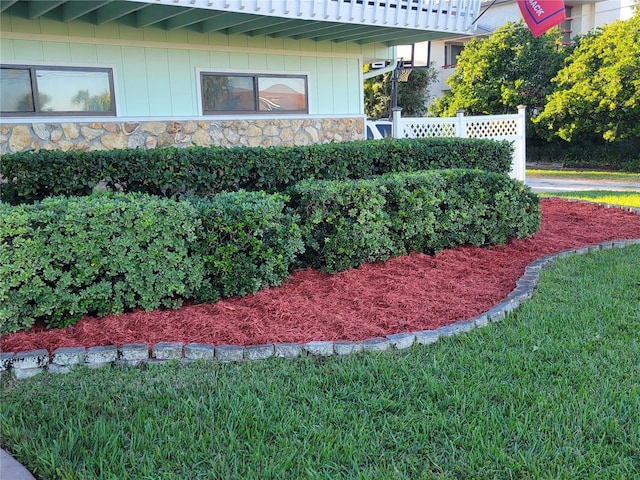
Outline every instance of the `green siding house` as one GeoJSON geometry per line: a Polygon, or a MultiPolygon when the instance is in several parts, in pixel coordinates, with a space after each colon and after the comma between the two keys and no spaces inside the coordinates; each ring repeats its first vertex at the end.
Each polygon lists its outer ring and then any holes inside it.
{"type": "Polygon", "coordinates": [[[149,148],[172,145],[258,145],[303,144],[364,138],[363,64],[395,61],[395,46],[471,33],[479,13],[481,0],[0,0],[0,153],[45,149],[74,149],[149,148]]]}

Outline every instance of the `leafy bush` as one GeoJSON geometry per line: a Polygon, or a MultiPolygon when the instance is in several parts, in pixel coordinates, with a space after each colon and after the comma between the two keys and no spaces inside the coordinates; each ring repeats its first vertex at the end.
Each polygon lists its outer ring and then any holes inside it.
{"type": "Polygon", "coordinates": [[[505,175],[475,170],[444,170],[436,173],[442,177],[438,180],[447,187],[440,192],[441,200],[436,218],[436,228],[430,250],[437,251],[442,249],[465,244],[480,246],[506,243],[509,238],[523,238],[531,235],[539,229],[541,217],[539,206],[539,199],[526,185],[505,175]]]}
{"type": "Polygon", "coordinates": [[[98,183],[116,191],[137,192],[172,197],[194,195],[205,197],[221,192],[241,189],[274,193],[283,191],[303,179],[344,180],[351,178],[365,178],[384,173],[449,168],[475,168],[501,173],[508,173],[511,162],[512,147],[509,143],[477,139],[432,138],[428,139],[386,139],[310,145],[306,146],[262,148],[240,147],[229,148],[219,147],[160,148],[149,150],[134,149],[80,152],[76,151],[53,151],[24,152],[4,155],[0,167],[0,175],[5,181],[0,192],[2,201],[14,204],[31,202],[55,195],[89,195],[98,183]]]}
{"type": "Polygon", "coordinates": [[[294,204],[302,219],[302,226],[306,249],[303,264],[333,272],[355,267],[363,263],[384,260],[403,253],[397,243],[393,241],[390,225],[391,221],[385,207],[387,190],[377,180],[339,181],[320,181],[310,180],[301,182],[292,188],[294,204]]]}
{"type": "Polygon", "coordinates": [[[50,327],[62,327],[73,323],[86,314],[104,315],[137,308],[154,309],[161,307],[179,307],[182,298],[189,297],[201,284],[204,276],[202,260],[192,254],[190,247],[197,239],[198,220],[195,208],[188,204],[137,194],[104,194],[99,196],[80,198],[52,197],[34,205],[11,206],[0,203],[0,334],[30,327],[36,319],[43,319],[50,327]]]}
{"type": "Polygon", "coordinates": [[[485,171],[456,169],[399,174],[390,174],[371,179],[351,181],[302,181],[291,189],[292,205],[301,216],[303,233],[307,250],[304,258],[306,263],[329,272],[334,272],[357,266],[365,262],[380,261],[412,251],[432,252],[462,244],[483,245],[504,243],[511,237],[521,238],[531,235],[539,228],[540,220],[539,200],[525,185],[504,175],[485,171]]]}
{"type": "Polygon", "coordinates": [[[632,141],[602,142],[587,138],[582,138],[569,142],[558,140],[547,142],[528,142],[527,147],[527,163],[550,163],[559,164],[566,168],[589,168],[622,171],[640,173],[640,140],[632,141]]]}
{"type": "Polygon", "coordinates": [[[100,316],[140,308],[148,310],[180,306],[184,298],[206,301],[216,300],[221,296],[241,295],[281,283],[286,277],[297,254],[304,249],[295,214],[285,212],[285,195],[243,191],[220,194],[210,199],[178,201],[140,194],[117,194],[103,193],[88,197],[54,197],[37,204],[13,206],[0,203],[0,310],[0,334],[29,328],[40,318],[50,327],[64,327],[89,314],[100,316]]]}
{"type": "Polygon", "coordinates": [[[263,192],[230,192],[221,193],[209,200],[191,199],[201,221],[198,246],[198,255],[204,260],[205,280],[203,285],[196,293],[196,301],[214,301],[222,296],[245,295],[269,286],[278,285],[288,276],[290,268],[298,253],[304,250],[296,215],[284,212],[287,197],[280,194],[267,195],[263,192]]]}

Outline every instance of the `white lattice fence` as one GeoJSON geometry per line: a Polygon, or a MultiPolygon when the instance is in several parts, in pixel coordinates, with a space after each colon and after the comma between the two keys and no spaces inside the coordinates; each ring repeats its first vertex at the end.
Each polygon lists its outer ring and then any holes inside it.
{"type": "Polygon", "coordinates": [[[519,107],[517,114],[511,115],[481,116],[473,116],[465,117],[463,112],[459,112],[456,117],[444,118],[401,118],[400,109],[394,110],[393,123],[393,135],[397,138],[458,137],[463,138],[486,138],[498,140],[507,140],[514,143],[514,151],[511,172],[512,177],[525,182],[526,137],[525,132],[525,107],[519,107]]]}
{"type": "Polygon", "coordinates": [[[445,137],[456,137],[456,125],[455,121],[449,122],[443,121],[444,119],[436,119],[439,121],[421,122],[406,122],[404,125],[404,137],[409,138],[445,137]]]}

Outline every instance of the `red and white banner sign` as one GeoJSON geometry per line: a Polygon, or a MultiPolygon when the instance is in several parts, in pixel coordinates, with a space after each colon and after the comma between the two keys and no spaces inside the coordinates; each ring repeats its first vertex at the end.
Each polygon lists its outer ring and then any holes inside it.
{"type": "Polygon", "coordinates": [[[551,0],[547,1],[537,0],[518,0],[518,4],[523,17],[534,37],[538,37],[548,30],[562,22],[566,18],[564,0],[557,1],[551,0]]]}

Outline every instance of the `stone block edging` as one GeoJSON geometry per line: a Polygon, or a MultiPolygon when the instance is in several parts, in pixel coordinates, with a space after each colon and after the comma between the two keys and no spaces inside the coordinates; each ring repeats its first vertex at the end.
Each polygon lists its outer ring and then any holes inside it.
{"type": "Polygon", "coordinates": [[[28,378],[46,370],[52,373],[67,373],[80,364],[94,369],[108,365],[121,365],[136,366],[142,363],[162,363],[174,360],[186,362],[201,360],[227,362],[256,361],[275,357],[289,359],[305,356],[325,357],[335,355],[342,356],[367,351],[399,350],[409,348],[415,344],[429,345],[445,337],[456,335],[502,321],[507,314],[514,311],[527,300],[531,298],[539,283],[540,272],[554,264],[558,259],[572,255],[578,255],[604,249],[621,248],[632,245],[640,245],[640,239],[615,240],[559,252],[541,257],[527,266],[524,274],[516,283],[516,288],[500,302],[487,311],[471,319],[461,320],[434,330],[399,333],[357,341],[313,341],[301,344],[292,343],[240,346],[191,343],[186,345],[180,342],[160,342],[152,346],[145,344],[127,344],[119,346],[73,347],[61,347],[50,353],[46,350],[35,350],[15,353],[11,352],[0,352],[0,374],[12,374],[18,379],[28,378]]]}
{"type": "MultiPolygon", "coordinates": [[[[50,353],[46,350],[36,350],[21,352],[0,352],[0,375],[12,374],[18,379],[29,378],[46,370],[52,373],[67,373],[79,365],[97,368],[108,365],[127,365],[134,366],[144,363],[161,363],[173,360],[187,362],[198,360],[229,362],[254,361],[275,357],[289,359],[305,356],[325,357],[335,355],[341,356],[364,351],[380,351],[405,349],[415,345],[429,345],[445,337],[456,335],[501,321],[532,296],[538,285],[541,271],[551,266],[560,258],[613,248],[622,248],[632,245],[640,245],[639,239],[614,240],[558,252],[540,257],[527,266],[523,275],[517,280],[515,289],[491,309],[471,319],[461,320],[437,329],[393,334],[359,341],[313,341],[302,344],[292,343],[241,346],[192,343],[184,345],[180,342],[160,342],[152,346],[145,344],[128,344],[119,346],[71,347],[61,347],[50,353]]],[[[640,215],[640,208],[595,203],[608,208],[620,208],[640,215]]]]}

